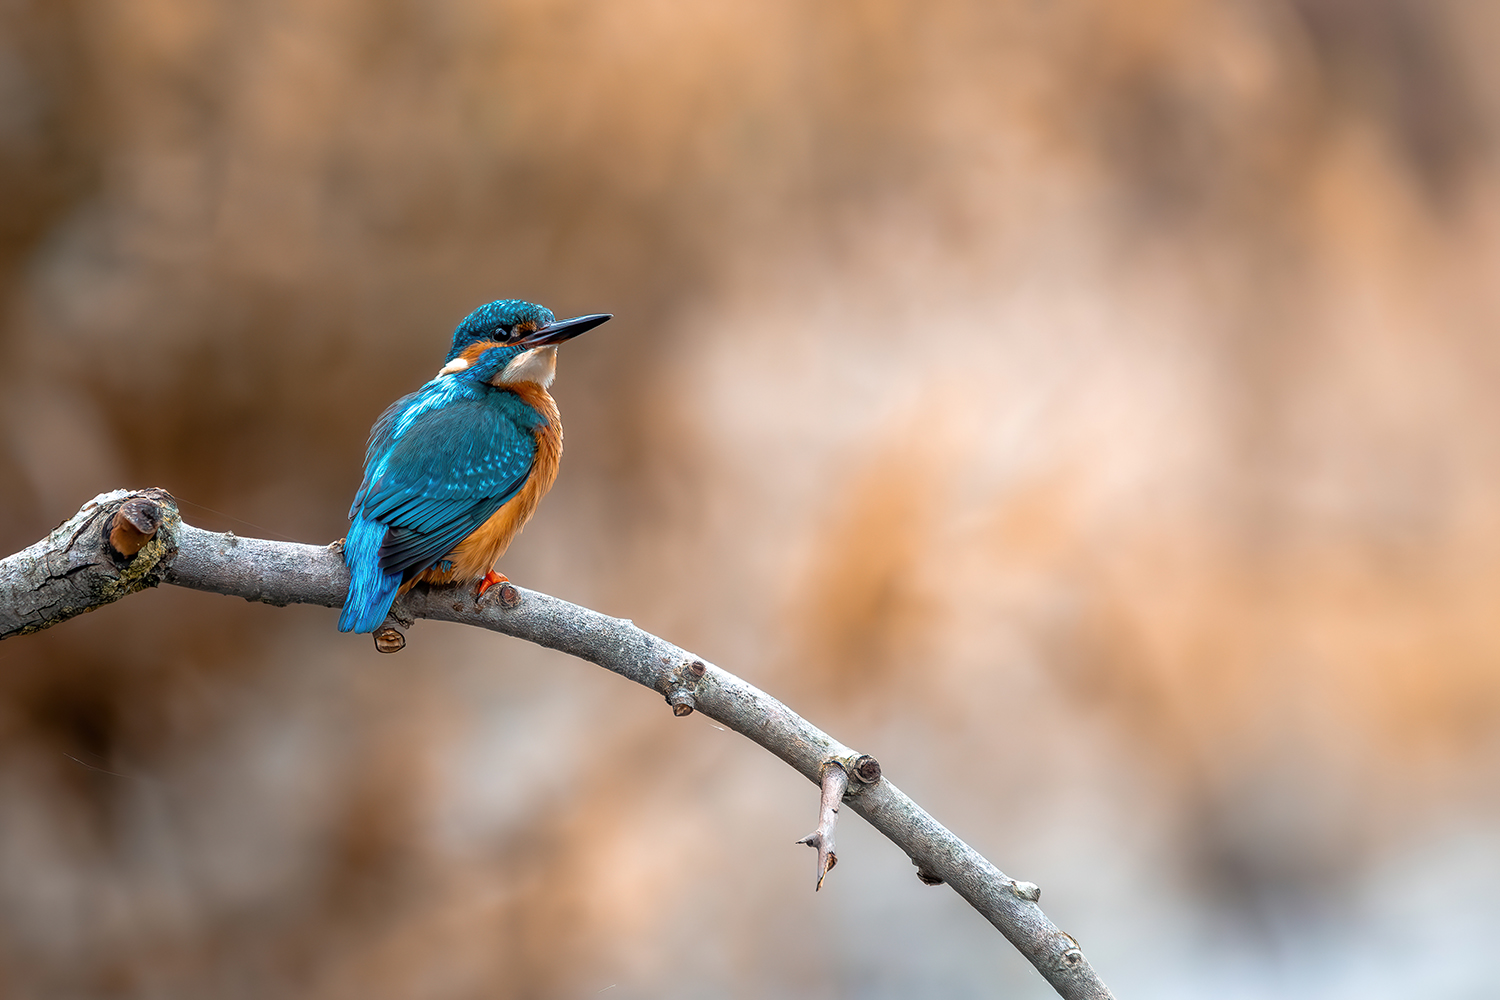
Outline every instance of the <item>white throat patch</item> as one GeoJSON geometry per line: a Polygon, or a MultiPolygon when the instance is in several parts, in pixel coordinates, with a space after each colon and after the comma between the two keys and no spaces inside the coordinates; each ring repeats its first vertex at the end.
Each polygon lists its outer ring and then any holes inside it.
{"type": "Polygon", "coordinates": [[[495,379],[494,384],[498,385],[531,382],[538,384],[544,388],[549,388],[555,378],[557,351],[556,345],[546,345],[531,349],[511,360],[495,379]]]}

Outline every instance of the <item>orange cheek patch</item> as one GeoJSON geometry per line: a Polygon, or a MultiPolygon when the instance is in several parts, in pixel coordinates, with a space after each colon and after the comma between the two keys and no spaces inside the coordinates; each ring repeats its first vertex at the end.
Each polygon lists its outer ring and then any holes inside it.
{"type": "Polygon", "coordinates": [[[439,377],[465,370],[471,366],[485,350],[504,345],[494,341],[481,341],[470,345],[456,358],[450,361],[441,368],[437,374],[439,377]]]}
{"type": "Polygon", "coordinates": [[[469,364],[473,364],[484,352],[492,348],[504,346],[501,342],[494,341],[481,341],[467,346],[460,356],[464,360],[469,364]]]}

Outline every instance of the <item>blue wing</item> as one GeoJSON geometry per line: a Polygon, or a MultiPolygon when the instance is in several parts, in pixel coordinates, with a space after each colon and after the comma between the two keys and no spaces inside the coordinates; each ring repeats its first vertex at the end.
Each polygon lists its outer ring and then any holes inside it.
{"type": "Polygon", "coordinates": [[[487,388],[465,393],[450,379],[445,385],[435,382],[394,404],[375,424],[367,453],[365,477],[350,512],[353,523],[345,544],[345,556],[353,578],[339,629],[371,631],[382,623],[401,583],[430,568],[520,491],[531,474],[536,452],[534,429],[543,419],[512,393],[487,388]]]}
{"type": "Polygon", "coordinates": [[[525,485],[535,461],[536,445],[533,430],[537,418],[511,393],[493,392],[479,399],[463,399],[421,414],[404,433],[399,435],[363,494],[361,515],[388,526],[389,530],[378,555],[382,569],[412,576],[428,568],[486,521],[525,485]]]}

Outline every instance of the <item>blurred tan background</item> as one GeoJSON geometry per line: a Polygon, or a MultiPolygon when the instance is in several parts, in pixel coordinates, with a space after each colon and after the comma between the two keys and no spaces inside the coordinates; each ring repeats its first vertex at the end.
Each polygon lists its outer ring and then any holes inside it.
{"type": "MultiPolygon", "coordinates": [[[[1489,956],[1500,930],[1500,172],[1500,8],[1483,0],[1078,0],[606,3],[577,0],[5,0],[0,13],[0,553],[23,548],[107,488],[163,486],[200,527],[319,543],[341,536],[369,425],[386,403],[433,374],[461,317],[497,296],[618,318],[564,350],[556,390],[569,435],[560,483],[501,566],[516,581],[634,620],[767,688],[852,746],[1009,873],[1043,885],[1043,904],[1122,997],[1485,997],[1496,991],[1489,956]]],[[[1044,982],[952,892],[921,886],[904,856],[851,816],[840,829],[841,866],[813,896],[814,788],[755,746],[591,666],[491,635],[419,622],[399,657],[337,632],[329,610],[268,608],[169,588],[0,647],[0,997],[1047,997],[1044,982]]]]}

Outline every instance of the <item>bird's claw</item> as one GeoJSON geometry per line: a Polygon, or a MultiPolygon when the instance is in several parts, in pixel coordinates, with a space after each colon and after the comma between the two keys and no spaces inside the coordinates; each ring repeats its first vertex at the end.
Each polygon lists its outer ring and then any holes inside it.
{"type": "Polygon", "coordinates": [[[507,577],[492,570],[491,569],[479,582],[476,593],[476,600],[482,598],[486,591],[491,587],[497,584],[510,582],[507,577]]]}

